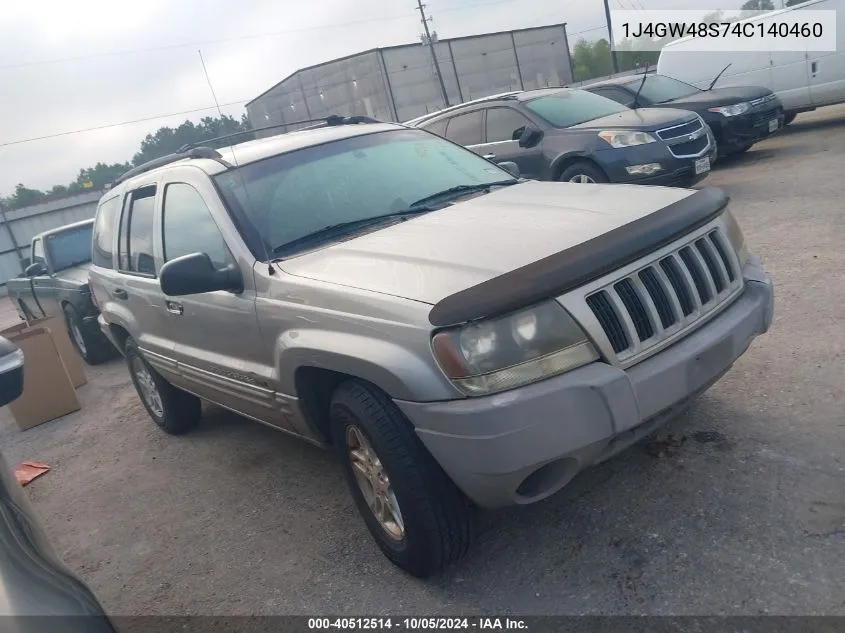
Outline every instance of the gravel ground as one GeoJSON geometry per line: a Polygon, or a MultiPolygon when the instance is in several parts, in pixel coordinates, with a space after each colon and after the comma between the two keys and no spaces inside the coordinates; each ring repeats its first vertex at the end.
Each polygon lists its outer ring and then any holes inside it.
{"type": "Polygon", "coordinates": [[[754,251],[761,256],[777,285],[774,326],[690,412],[664,430],[687,441],[659,459],[638,446],[578,477],[568,489],[544,503],[486,515],[484,531],[470,555],[438,578],[423,582],[400,573],[381,556],[357,515],[336,464],[329,453],[210,406],[203,425],[190,436],[175,438],[159,433],[141,407],[121,361],[89,370],[90,382],[79,390],[82,411],[21,434],[5,409],[0,417],[0,440],[9,465],[26,458],[46,462],[54,469],[26,488],[58,553],[90,584],[111,614],[322,614],[327,613],[486,614],[845,614],[845,420],[842,409],[845,284],[845,187],[840,179],[845,158],[845,107],[801,115],[784,133],[715,171],[704,184],[721,186],[729,193],[754,251]]]}

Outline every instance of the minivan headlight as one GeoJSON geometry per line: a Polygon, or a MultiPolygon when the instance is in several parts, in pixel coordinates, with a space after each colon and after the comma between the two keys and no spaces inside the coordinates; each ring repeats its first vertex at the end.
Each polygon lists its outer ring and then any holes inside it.
{"type": "Polygon", "coordinates": [[[602,131],[598,133],[599,137],[615,148],[634,146],[656,142],[655,137],[646,132],[619,130],[612,130],[608,131],[602,131]]]}
{"type": "Polygon", "coordinates": [[[738,222],[730,210],[725,210],[724,215],[728,240],[735,251],[737,255],[741,270],[745,266],[749,258],[749,253],[746,241],[744,235],[738,222]]]}
{"type": "Polygon", "coordinates": [[[708,111],[721,114],[726,117],[737,116],[743,114],[749,110],[751,106],[748,102],[741,102],[741,103],[720,107],[708,108],[708,111]]]}
{"type": "Polygon", "coordinates": [[[437,332],[431,341],[434,354],[444,372],[459,389],[469,396],[485,395],[517,387],[577,368],[598,359],[598,353],[583,331],[565,309],[555,301],[550,301],[500,317],[471,323],[459,327],[437,332]]]}

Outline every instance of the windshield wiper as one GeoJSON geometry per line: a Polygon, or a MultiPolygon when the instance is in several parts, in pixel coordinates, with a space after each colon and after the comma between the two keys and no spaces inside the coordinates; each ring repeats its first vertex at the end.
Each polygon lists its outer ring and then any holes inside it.
{"type": "Polygon", "coordinates": [[[392,220],[400,220],[405,217],[427,213],[433,209],[426,207],[418,207],[413,209],[407,209],[400,211],[371,217],[328,225],[301,237],[277,246],[272,249],[272,255],[278,255],[291,249],[295,250],[299,247],[323,240],[327,241],[339,236],[353,233],[357,230],[388,222],[392,220]]]}
{"type": "Polygon", "coordinates": [[[409,210],[423,208],[427,208],[430,204],[443,199],[456,198],[460,196],[472,193],[484,191],[489,191],[490,188],[498,186],[507,186],[517,184],[520,180],[514,179],[486,183],[458,185],[430,195],[416,201],[409,206],[409,210]]]}

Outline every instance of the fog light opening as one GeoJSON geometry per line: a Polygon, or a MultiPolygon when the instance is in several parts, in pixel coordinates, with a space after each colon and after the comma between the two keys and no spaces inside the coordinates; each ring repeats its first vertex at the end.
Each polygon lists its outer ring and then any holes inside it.
{"type": "Polygon", "coordinates": [[[629,175],[651,175],[663,170],[661,164],[657,163],[636,165],[625,167],[629,175]]]}
{"type": "Polygon", "coordinates": [[[550,495],[557,491],[569,482],[578,471],[578,463],[576,459],[570,457],[557,460],[548,463],[536,470],[523,480],[517,489],[516,493],[526,501],[533,501],[550,495]]]}

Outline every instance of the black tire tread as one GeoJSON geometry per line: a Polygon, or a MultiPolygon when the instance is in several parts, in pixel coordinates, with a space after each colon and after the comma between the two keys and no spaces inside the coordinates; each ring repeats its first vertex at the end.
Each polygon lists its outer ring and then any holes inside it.
{"type": "MultiPolygon", "coordinates": [[[[467,498],[455,485],[430,454],[413,431],[412,426],[391,399],[379,389],[357,381],[348,381],[337,387],[332,400],[347,399],[356,402],[369,418],[369,422],[379,434],[380,444],[387,450],[378,456],[385,462],[389,460],[392,471],[391,479],[398,476],[405,482],[406,496],[402,503],[403,513],[415,518],[424,532],[436,536],[437,546],[430,549],[422,559],[403,563],[401,556],[388,548],[381,548],[393,562],[418,577],[426,577],[438,572],[465,555],[473,542],[475,534],[475,509],[467,498]],[[411,505],[406,499],[411,496],[411,505]]],[[[335,443],[344,451],[343,435],[335,438],[335,443]]]]}
{"type": "Polygon", "coordinates": [[[67,304],[63,307],[63,311],[68,329],[68,333],[75,349],[82,359],[89,365],[94,366],[101,364],[113,358],[117,355],[117,351],[111,343],[102,335],[98,337],[90,334],[84,327],[82,323],[77,323],[85,343],[87,353],[83,354],[74,341],[73,335],[70,331],[71,320],[79,320],[79,316],[77,311],[71,304],[67,304]]]}

